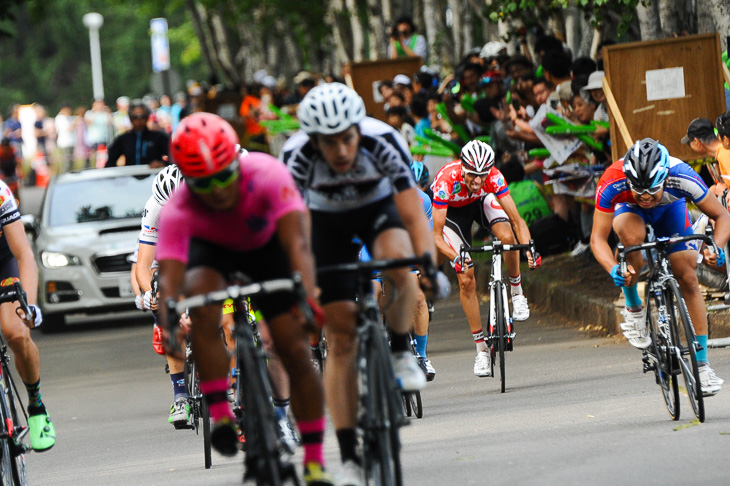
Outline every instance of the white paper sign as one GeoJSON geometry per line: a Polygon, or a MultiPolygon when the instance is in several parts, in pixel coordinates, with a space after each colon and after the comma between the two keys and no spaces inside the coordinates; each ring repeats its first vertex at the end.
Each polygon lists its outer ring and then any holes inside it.
{"type": "Polygon", "coordinates": [[[685,97],[685,88],[683,67],[672,68],[646,71],[645,75],[647,95],[647,101],[680,98],[685,97]]]}

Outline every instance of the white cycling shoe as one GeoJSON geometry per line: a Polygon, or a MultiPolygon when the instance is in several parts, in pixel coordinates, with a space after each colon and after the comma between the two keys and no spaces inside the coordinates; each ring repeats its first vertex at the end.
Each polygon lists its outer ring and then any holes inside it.
{"type": "Polygon", "coordinates": [[[364,486],[364,479],[363,468],[352,460],[348,460],[343,463],[338,473],[335,477],[335,482],[336,486],[364,486]]]}
{"type": "Polygon", "coordinates": [[[474,374],[479,377],[487,377],[491,376],[491,369],[489,352],[485,351],[479,351],[475,359],[474,370],[474,374]]]}
{"type": "Polygon", "coordinates": [[[716,375],[713,369],[708,365],[702,365],[698,367],[701,389],[704,397],[713,396],[719,392],[724,381],[718,377],[716,375]]]}
{"type": "Polygon", "coordinates": [[[523,321],[527,320],[530,316],[530,312],[528,303],[527,298],[523,295],[512,295],[513,317],[514,321],[523,321]]]}
{"type": "Polygon", "coordinates": [[[622,313],[626,322],[621,323],[620,327],[624,335],[631,345],[639,349],[647,349],[651,344],[651,340],[648,329],[646,328],[645,313],[645,307],[641,310],[636,312],[625,309],[622,313]]]}
{"type": "Polygon", "coordinates": [[[393,360],[394,373],[402,390],[408,392],[413,392],[422,390],[426,385],[426,377],[418,362],[417,358],[409,351],[397,352],[392,354],[393,360]]]}

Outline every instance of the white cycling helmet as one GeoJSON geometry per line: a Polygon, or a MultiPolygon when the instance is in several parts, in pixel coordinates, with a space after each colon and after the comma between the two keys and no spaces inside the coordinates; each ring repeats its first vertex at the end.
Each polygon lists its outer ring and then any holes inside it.
{"type": "Polygon", "coordinates": [[[485,174],[490,171],[495,161],[495,157],[493,149],[486,143],[479,140],[472,140],[465,145],[461,151],[461,158],[462,164],[466,170],[485,174]]]}
{"type": "Polygon", "coordinates": [[[301,128],[308,134],[317,134],[330,135],[342,132],[351,126],[360,122],[365,116],[365,108],[362,98],[352,89],[341,83],[327,83],[315,87],[309,91],[299,105],[297,113],[301,128]]]}
{"type": "Polygon", "coordinates": [[[164,205],[181,182],[182,178],[182,175],[176,165],[172,164],[165,167],[158,173],[153,182],[153,195],[155,199],[159,204],[164,205]]]}

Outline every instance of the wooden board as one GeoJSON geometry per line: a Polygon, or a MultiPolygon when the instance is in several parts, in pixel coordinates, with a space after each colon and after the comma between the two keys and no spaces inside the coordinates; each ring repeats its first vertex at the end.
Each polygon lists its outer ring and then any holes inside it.
{"type": "Polygon", "coordinates": [[[375,102],[375,92],[380,81],[385,80],[392,80],[398,74],[404,74],[411,77],[420,69],[422,62],[420,57],[414,58],[402,58],[391,60],[370,61],[351,64],[351,71],[353,87],[360,95],[364,101],[368,115],[376,118],[385,121],[385,114],[383,102],[375,102]]]}
{"type": "MultiPolygon", "coordinates": [[[[688,125],[694,118],[703,117],[714,121],[718,115],[726,111],[719,34],[712,33],[669,39],[612,45],[604,48],[605,75],[627,128],[633,141],[648,137],[657,139],[666,146],[671,155],[686,160],[698,157],[687,145],[681,144],[680,140],[686,133],[688,125]],[[647,71],[650,77],[649,89],[660,99],[648,100],[647,71]],[[683,83],[684,96],[669,98],[663,96],[676,96],[678,83],[683,83]],[[681,68],[681,70],[663,71],[672,68],[681,68]]],[[[620,159],[628,149],[622,138],[614,116],[611,117],[612,160],[620,159]]]]}

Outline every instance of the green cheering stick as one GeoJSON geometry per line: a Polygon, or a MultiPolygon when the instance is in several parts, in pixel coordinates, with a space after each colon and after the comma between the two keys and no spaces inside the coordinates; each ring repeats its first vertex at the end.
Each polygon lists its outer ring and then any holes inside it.
{"type": "Polygon", "coordinates": [[[443,147],[429,147],[421,145],[422,146],[414,146],[410,147],[410,152],[414,155],[428,155],[446,157],[453,157],[454,153],[447,149],[443,147]]]}
{"type": "Polygon", "coordinates": [[[275,114],[280,120],[285,121],[295,121],[296,119],[290,115],[285,113],[279,108],[272,104],[269,104],[269,108],[271,112],[275,114]]]}
{"type": "Polygon", "coordinates": [[[460,153],[461,149],[459,145],[453,142],[444,139],[431,129],[427,128],[424,131],[424,133],[428,138],[430,142],[429,145],[437,145],[442,146],[450,150],[455,154],[460,153]]]}
{"type": "Polygon", "coordinates": [[[470,138],[465,129],[462,125],[456,124],[449,118],[446,107],[445,103],[441,102],[436,107],[437,112],[451,126],[453,130],[459,137],[463,142],[470,140],[470,138]]]}
{"type": "Polygon", "coordinates": [[[544,148],[537,148],[529,150],[528,155],[529,157],[539,159],[545,159],[549,157],[550,153],[548,149],[544,148]]]}
{"type": "MultiPolygon", "coordinates": [[[[551,113],[547,113],[545,118],[559,127],[566,128],[573,127],[575,128],[579,126],[570,123],[565,120],[559,116],[555,114],[551,113]]],[[[591,137],[585,134],[575,134],[576,137],[590,147],[596,150],[603,150],[603,145],[591,137]]],[[[552,127],[546,127],[546,133],[548,133],[547,129],[552,127]]]]}
{"type": "Polygon", "coordinates": [[[265,128],[270,134],[275,135],[286,132],[299,130],[300,126],[299,122],[294,119],[289,120],[268,120],[260,121],[259,124],[265,128]]]}

